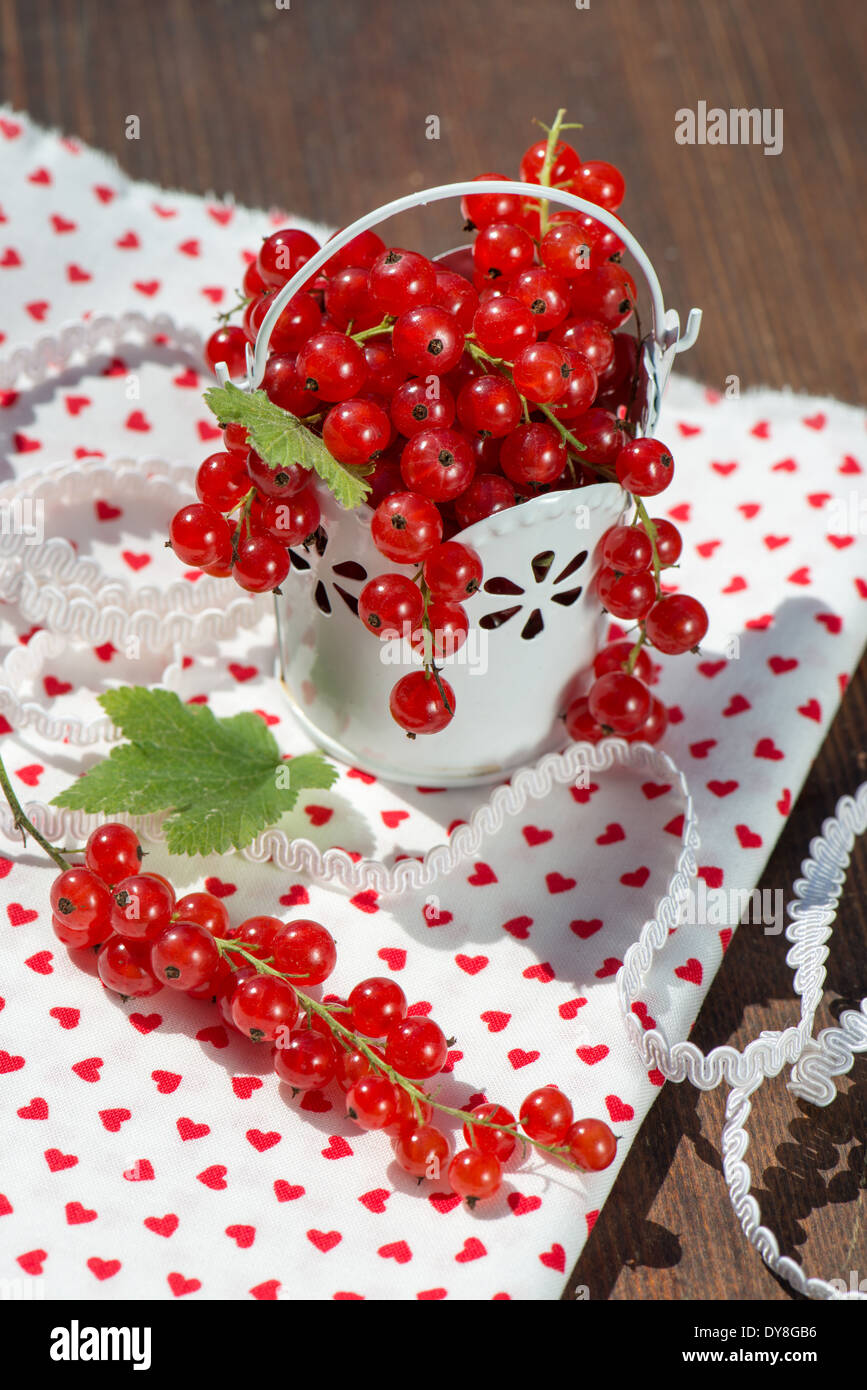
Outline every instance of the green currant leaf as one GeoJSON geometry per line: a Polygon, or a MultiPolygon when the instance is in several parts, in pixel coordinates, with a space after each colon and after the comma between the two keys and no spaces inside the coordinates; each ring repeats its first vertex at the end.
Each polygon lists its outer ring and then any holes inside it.
{"type": "Polygon", "coordinates": [[[230,383],[223,387],[212,387],[203,394],[206,403],[222,425],[233,423],[243,425],[247,430],[256,452],[275,469],[288,468],[295,464],[316,472],[344,508],[354,509],[364,501],[370,489],[364,478],[372,470],[370,466],[351,468],[338,463],[327,450],[321,438],[289,412],[274,404],[263,390],[246,393],[230,383]]]}
{"type": "Polygon", "coordinates": [[[285,761],[262,717],[249,711],[218,720],[207,706],[184,704],[174,692],[125,687],[105,692],[98,699],[115,726],[128,740],[53,799],[53,805],[95,813],[143,815],[169,811],[164,827],[170,854],[206,855],[244,847],[293,808],[302,788],[329,788],[337,778],[336,770],[316,752],[285,761]]]}

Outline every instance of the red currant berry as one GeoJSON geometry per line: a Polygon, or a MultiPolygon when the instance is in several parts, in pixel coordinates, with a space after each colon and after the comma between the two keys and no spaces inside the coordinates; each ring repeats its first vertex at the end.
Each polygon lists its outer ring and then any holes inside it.
{"type": "Polygon", "coordinates": [[[139,870],[143,857],[143,852],[137,835],[129,826],[119,823],[106,823],[92,831],[85,845],[85,859],[87,867],[106,884],[113,885],[139,870]]]}
{"type": "Polygon", "coordinates": [[[254,257],[248,262],[242,281],[243,294],[248,298],[260,295],[266,288],[265,283],[259,274],[256,263],[256,258],[254,257]]]}
{"type": "Polygon", "coordinates": [[[102,944],[111,934],[111,926],[97,919],[89,928],[77,930],[68,926],[66,921],[62,917],[52,916],[52,929],[56,937],[65,945],[74,950],[84,950],[102,944]]]}
{"type": "Polygon", "coordinates": [[[532,311],[511,294],[489,297],[479,305],[473,320],[473,331],[481,347],[494,357],[513,360],[536,339],[537,327],[532,311]]]}
{"type": "Polygon", "coordinates": [[[452,1158],[448,1171],[448,1177],[451,1188],[456,1194],[465,1199],[471,1208],[476,1202],[495,1195],[501,1186],[502,1170],[499,1160],[493,1155],[480,1153],[477,1149],[466,1149],[459,1152],[452,1158]]]}
{"type": "Polygon", "coordinates": [[[362,981],[353,988],[347,1001],[351,1009],[354,1030],[367,1037],[376,1038],[384,1037],[392,1026],[404,1018],[408,1006],[404,992],[395,981],[387,977],[373,977],[362,981]]]}
{"type": "Polygon", "coordinates": [[[440,1180],[449,1161],[450,1147],[448,1139],[440,1130],[429,1124],[418,1124],[414,1127],[405,1127],[394,1142],[395,1159],[400,1167],[412,1176],[420,1179],[425,1178],[436,1181],[440,1180]]]}
{"type": "Polygon", "coordinates": [[[627,735],[636,731],[645,721],[650,711],[651,698],[647,687],[634,676],[621,672],[610,672],[595,680],[588,695],[588,707],[591,714],[606,730],[613,730],[615,734],[627,735]]]}
{"type": "Polygon", "coordinates": [[[565,320],[569,312],[571,300],[571,290],[566,280],[554,274],[543,266],[533,265],[522,271],[508,282],[508,294],[514,297],[527,307],[532,313],[537,333],[547,334],[565,320]]]}
{"type": "Polygon", "coordinates": [[[218,968],[220,960],[219,952],[211,933],[197,924],[178,921],[167,927],[154,941],[151,952],[151,967],[155,977],[172,988],[179,990],[194,989],[210,978],[218,968]]]}
{"type": "Polygon", "coordinates": [[[378,505],[371,522],[371,534],[378,551],[394,563],[411,564],[422,560],[442,541],[442,518],[433,502],[411,491],[403,491],[391,495],[378,505]]]}
{"type": "Polygon", "coordinates": [[[317,398],[331,402],[344,401],[356,396],[366,382],[367,368],[361,348],[347,335],[330,330],[315,333],[307,341],[296,358],[296,370],[305,390],[317,398]]]}
{"type": "Polygon", "coordinates": [[[516,389],[528,400],[535,403],[547,403],[559,401],[566,392],[573,369],[570,357],[561,347],[548,341],[533,344],[523,349],[514,361],[513,378],[516,389]]]}
{"type": "Polygon", "coordinates": [[[104,882],[88,867],[74,867],[62,872],[52,883],[50,891],[50,903],[53,914],[65,923],[70,930],[84,932],[97,932],[95,940],[105,940],[111,933],[110,919],[112,907],[112,899],[104,882]]]}
{"type": "Polygon", "coordinates": [[[249,479],[263,496],[284,500],[297,496],[311,480],[311,471],[296,463],[285,467],[274,467],[261,458],[254,450],[249,450],[246,460],[246,469],[249,479]]]}
{"type": "Polygon", "coordinates": [[[229,527],[225,518],[213,507],[199,503],[186,506],[174,515],[170,524],[169,535],[171,545],[179,560],[186,565],[201,567],[227,564],[231,560],[232,548],[229,527]]]}
{"type": "Polygon", "coordinates": [[[565,389],[552,407],[554,414],[574,432],[572,422],[582,418],[595,398],[598,384],[595,370],[583,355],[571,348],[563,348],[570,367],[570,372],[565,382],[565,389]]]}
{"type": "Polygon", "coordinates": [[[680,557],[682,550],[682,537],[674,524],[664,518],[652,518],[651,523],[656,529],[655,544],[660,566],[665,568],[676,564],[680,557]]]}
{"type": "Polygon", "coordinates": [[[299,229],[290,228],[276,231],[264,239],[257,257],[256,268],[261,280],[268,288],[279,289],[320,249],[318,242],[309,234],[299,229]]]}
{"type": "Polygon", "coordinates": [[[246,355],[247,337],[242,328],[236,325],[226,325],[219,328],[208,338],[204,352],[205,360],[210,370],[215,372],[218,364],[225,363],[229,376],[233,378],[245,376],[246,370],[246,355]]]}
{"type": "MultiPolygon", "coordinates": [[[[247,951],[260,958],[271,956],[276,932],[284,926],[281,919],[267,915],[255,915],[226,930],[226,938],[232,940],[247,951]]],[[[245,963],[245,958],[233,952],[231,956],[232,962],[241,967],[245,963]]]]}
{"type": "Polygon", "coordinates": [[[519,1115],[520,1124],[529,1138],[544,1145],[557,1146],[563,1143],[573,1119],[573,1109],[570,1101],[562,1091],[553,1086],[545,1086],[530,1093],[522,1103],[519,1115]]]}
{"type": "Polygon", "coordinates": [[[300,492],[286,499],[272,498],[254,500],[251,512],[251,519],[255,531],[263,531],[283,547],[289,547],[307,541],[316,531],[320,521],[320,509],[318,499],[313,487],[307,487],[300,492]]]}
{"type": "MultiPolygon", "coordinates": [[[[365,1054],[357,1048],[344,1048],[337,1046],[337,1062],[335,1076],[338,1085],[342,1091],[349,1092],[355,1084],[364,1077],[381,1074],[375,1069],[365,1054]]],[[[376,1049],[372,1049],[378,1057],[381,1053],[376,1049]]]]}
{"type": "Polygon", "coordinates": [[[222,431],[224,445],[226,450],[233,453],[240,453],[246,458],[250,446],[246,427],[236,424],[229,424],[222,431]]]}
{"type": "Polygon", "coordinates": [[[631,384],[635,376],[637,364],[637,351],[636,339],[628,332],[612,334],[613,354],[610,364],[600,376],[600,393],[616,393],[620,388],[631,384]]]}
{"type": "Polygon", "coordinates": [[[359,595],[359,616],[364,625],[381,638],[391,639],[403,635],[411,635],[422,621],[424,606],[424,601],[419,587],[406,576],[398,574],[385,574],[368,581],[359,595]]]}
{"type": "Polygon", "coordinates": [[[278,1077],[297,1091],[319,1090],[334,1078],[337,1062],[337,1054],[334,1042],[309,1028],[292,1030],[286,1043],[277,1047],[275,1054],[275,1070],[278,1077]]]}
{"type": "Polygon", "coordinates": [[[414,1016],[392,1026],[386,1037],[385,1048],[385,1061],[399,1074],[413,1080],[430,1078],[441,1071],[448,1058],[447,1040],[438,1025],[430,1018],[414,1016]]]}
{"type": "Polygon", "coordinates": [[[653,496],[663,491],[672,481],[674,474],[674,463],[670,451],[658,440],[649,438],[633,439],[621,449],[616,459],[616,468],[618,479],[623,487],[637,496],[653,496]]]}
{"type": "Polygon", "coordinates": [[[207,892],[200,891],[187,894],[175,903],[175,915],[181,920],[195,923],[209,931],[216,937],[224,937],[228,931],[230,921],[228,911],[220,899],[207,892]]]}
{"type": "Polygon", "coordinates": [[[392,344],[395,355],[410,371],[419,375],[446,374],[456,366],[464,350],[464,331],[455,317],[446,310],[432,304],[409,309],[397,319],[392,331],[392,344]]]}
{"type": "Polygon", "coordinates": [[[608,1168],[616,1156],[617,1140],[609,1126],[602,1120],[590,1118],[577,1121],[571,1127],[566,1136],[566,1141],[572,1161],[585,1171],[597,1172],[608,1168]]]}
{"type": "MultiPolygon", "coordinates": [[[[232,575],[239,586],[250,592],[259,593],[274,590],[282,583],[289,571],[289,558],[285,547],[270,535],[262,533],[252,533],[239,542],[236,556],[232,569],[232,575]]],[[[274,503],[281,509],[289,507],[290,503],[274,503]]]]}
{"type": "Polygon", "coordinates": [[[543,265],[556,276],[571,280],[590,267],[591,248],[589,239],[580,226],[573,222],[561,222],[552,225],[541,240],[539,252],[543,265]]]}
{"type": "Polygon", "coordinates": [[[585,446],[581,462],[610,466],[614,464],[622,448],[624,435],[621,423],[615,416],[602,409],[594,408],[587,411],[571,423],[570,432],[585,446]]]}
{"type": "Polygon", "coordinates": [[[470,443],[465,436],[452,429],[429,429],[416,434],[408,441],[401,454],[401,471],[406,487],[435,503],[447,502],[459,496],[469,485],[475,473],[475,461],[470,443]]]}
{"type": "Polygon", "coordinates": [[[279,926],[274,933],[271,951],[276,969],[295,980],[305,991],[311,986],[320,984],[330,976],[334,969],[337,959],[336,943],[327,929],[317,922],[307,919],[298,919],[279,926]]]}
{"type": "Polygon", "coordinates": [[[615,339],[610,329],[600,322],[590,319],[578,319],[570,318],[556,328],[550,337],[550,341],[579,352],[590,364],[599,377],[612,364],[615,354],[615,339]]]}
{"type": "Polygon", "coordinates": [[[582,696],[575,699],[568,706],[565,715],[565,724],[567,733],[574,741],[595,743],[606,736],[605,731],[593,717],[589,711],[587,698],[582,696]]]}
{"type": "Polygon", "coordinates": [[[454,692],[448,682],[442,677],[435,679],[423,671],[414,671],[401,678],[392,689],[389,706],[392,717],[409,735],[430,734],[439,732],[449,724],[454,716],[455,706],[454,692]]]}
{"type": "Polygon", "coordinates": [[[240,1032],[255,1042],[275,1041],[281,1029],[293,1030],[298,1017],[299,1009],[296,993],[289,983],[276,977],[256,974],[238,984],[232,998],[231,1010],[234,1023],[240,1032]]]}
{"type": "Polygon", "coordinates": [[[509,1110],[499,1104],[485,1103],[475,1107],[470,1113],[477,1119],[490,1122],[486,1125],[474,1125],[465,1121],[463,1128],[464,1139],[469,1147],[483,1154],[491,1155],[502,1163],[506,1163],[514,1151],[517,1141],[514,1134],[501,1128],[490,1125],[515,1127],[515,1117],[509,1110]]]}
{"type": "Polygon", "coordinates": [[[402,383],[394,393],[390,406],[391,419],[396,430],[408,439],[425,430],[433,428],[449,428],[454,421],[456,411],[455,400],[449,388],[436,377],[429,378],[425,381],[415,379],[402,383]]]}
{"type": "Polygon", "coordinates": [[[169,925],[175,908],[175,893],[155,876],[144,874],[134,874],[121,881],[114,893],[111,920],[112,929],[119,935],[132,939],[145,939],[152,941],[169,925]]]}
{"type": "Polygon", "coordinates": [[[232,1000],[239,985],[248,979],[256,977],[257,973],[255,966],[244,964],[239,968],[234,970],[230,969],[229,974],[219,979],[215,993],[218,1009],[222,1019],[231,1028],[235,1029],[235,1023],[231,1010],[232,1000]]]}
{"type": "Polygon", "coordinates": [[[377,258],[386,249],[383,240],[375,232],[368,230],[351,239],[343,248],[335,252],[323,268],[323,274],[330,276],[336,274],[338,270],[348,266],[360,267],[369,270],[377,258]]]}
{"type": "Polygon", "coordinates": [[[457,413],[460,422],[468,432],[485,437],[490,436],[501,438],[510,433],[520,422],[522,409],[520,397],[512,384],[500,376],[488,375],[473,379],[462,387],[457,398],[457,413]]]}
{"type": "MultiPolygon", "coordinates": [[[[624,244],[617,234],[591,215],[584,213],[575,213],[574,217],[585,236],[589,240],[591,249],[590,266],[595,268],[609,261],[620,262],[625,252],[624,244]]],[[[552,220],[557,220],[557,213],[552,220]]]]}
{"type": "Polygon", "coordinates": [[[563,441],[554,426],[542,423],[531,423],[520,426],[504,440],[500,456],[501,465],[505,476],[520,486],[546,484],[552,483],[562,475],[567,463],[567,452],[563,441]]]}
{"type": "Polygon", "coordinates": [[[646,720],[639,728],[627,737],[627,742],[645,742],[651,744],[656,744],[663,738],[668,726],[668,715],[665,707],[655,695],[651,700],[651,708],[646,720]]]}
{"type": "Polygon", "coordinates": [[[588,161],[582,165],[578,177],[573,186],[576,194],[610,211],[616,211],[622,202],[625,195],[625,181],[623,175],[615,166],[603,161],[588,161]]]}
{"type": "Polygon", "coordinates": [[[367,269],[355,266],[348,266],[336,272],[328,281],[324,298],[325,308],[332,321],[341,329],[346,330],[351,323],[356,332],[375,326],[381,319],[380,310],[370,297],[369,276],[367,269]]]}
{"type": "Polygon", "coordinates": [[[385,398],[384,408],[388,409],[392,397],[405,380],[407,373],[402,364],[398,361],[390,347],[383,341],[371,340],[363,345],[363,354],[367,371],[365,391],[377,397],[385,398]]]}
{"type": "Polygon", "coordinates": [[[575,317],[599,320],[611,329],[617,328],[629,318],[637,301],[637,292],[634,280],[622,265],[606,262],[596,268],[582,270],[572,282],[572,313],[575,317]]]}
{"type": "MultiPolygon", "coordinates": [[[[635,644],[629,639],[623,639],[610,644],[597,654],[593,667],[595,676],[599,677],[611,671],[624,670],[635,644]]],[[[646,685],[652,681],[652,664],[645,647],[640,647],[632,673],[646,685]]]]}
{"type": "MultiPolygon", "coordinates": [[[[319,330],[322,320],[322,312],[318,301],[311,293],[299,292],[290,299],[281,311],[272,329],[269,344],[270,351],[279,354],[297,353],[312,334],[319,330]]],[[[270,307],[271,297],[265,300],[256,323],[256,312],[251,315],[250,326],[255,329],[254,338],[261,326],[261,322],[270,307]]]]}
{"type": "Polygon", "coordinates": [[[652,546],[649,536],[638,526],[619,525],[610,529],[603,538],[602,549],[602,556],[604,563],[620,573],[629,574],[646,570],[652,561],[652,546]]]}
{"type": "Polygon", "coordinates": [[[114,935],[102,947],[97,958],[97,970],[103,984],[109,989],[125,997],[143,997],[155,994],[162,988],[161,981],[156,978],[151,966],[151,943],[144,941],[133,941],[114,935]]]}
{"type": "Polygon", "coordinates": [[[448,541],[430,553],[424,561],[423,578],[434,600],[452,603],[462,603],[478,591],[483,578],[483,569],[481,559],[475,551],[459,542],[448,541]]]}
{"type": "Polygon", "coordinates": [[[262,388],[272,402],[296,417],[303,417],[318,411],[321,403],[319,397],[313,392],[306,389],[304,381],[298,373],[296,356],[275,354],[268,359],[262,382],[262,388]]]}
{"type": "Polygon", "coordinates": [[[376,1130],[385,1128],[392,1123],[396,1112],[395,1087],[385,1076],[375,1074],[363,1077],[346,1093],[346,1114],[360,1127],[367,1130],[376,1130]]]}
{"type": "Polygon", "coordinates": [[[436,268],[436,288],[432,302],[453,315],[465,334],[471,330],[475,313],[479,303],[479,296],[473,286],[462,276],[453,272],[436,268]]]}
{"type": "Polygon", "coordinates": [[[380,254],[371,266],[369,282],[371,297],[383,313],[398,316],[419,305],[432,305],[436,289],[435,269],[433,263],[419,254],[399,248],[389,248],[380,254]]]}
{"type": "Polygon", "coordinates": [[[468,621],[462,605],[436,601],[431,601],[428,607],[427,626],[419,629],[413,634],[412,641],[413,648],[421,653],[426,663],[434,662],[438,665],[450,658],[463,646],[468,634],[468,621]]]}
{"type": "Polygon", "coordinates": [[[514,506],[517,501],[514,484],[498,474],[483,473],[477,474],[470,486],[455,502],[455,512],[461,527],[466,528],[500,511],[514,506]]]}
{"type": "MultiPolygon", "coordinates": [[[[461,212],[465,219],[477,229],[481,230],[496,222],[509,222],[519,218],[521,211],[521,201],[519,195],[505,193],[497,194],[480,192],[479,194],[465,195],[461,201],[461,212]]],[[[508,181],[508,176],[490,172],[476,176],[474,182],[499,181],[508,181]]]]}
{"type": "Polygon", "coordinates": [[[396,1113],[391,1127],[401,1132],[405,1129],[413,1129],[429,1123],[433,1115],[433,1106],[428,1100],[414,1100],[406,1090],[401,1087],[396,1087],[396,1113]]]}
{"type": "Polygon", "coordinates": [[[524,228],[513,223],[494,223],[479,232],[473,246],[473,259],[476,272],[486,279],[494,279],[503,276],[513,276],[533,264],[534,244],[532,238],[524,228]]]}
{"type": "Polygon", "coordinates": [[[250,481],[244,460],[239,453],[220,452],[211,455],[203,461],[198,470],[196,480],[196,491],[200,501],[222,513],[230,512],[240,503],[250,489],[250,481]]]}
{"type": "MultiPolygon", "coordinates": [[[[558,141],[555,147],[548,177],[548,186],[562,187],[573,182],[580,171],[581,165],[579,155],[572,146],[563,141],[558,141]]],[[[520,164],[520,181],[539,184],[548,153],[546,140],[538,140],[525,151],[520,164]]]]}
{"type": "Polygon", "coordinates": [[[376,458],[388,445],[391,435],[391,424],[388,416],[381,406],[372,401],[363,399],[351,399],[332,406],[325,418],[322,433],[323,441],[329,453],[340,463],[350,466],[364,465],[376,458]]]}
{"type": "Polygon", "coordinates": [[[706,635],[708,627],[708,616],[702,604],[690,595],[677,593],[666,596],[654,604],[647,616],[645,625],[648,638],[657,649],[666,654],[681,654],[698,646],[706,635]]]}

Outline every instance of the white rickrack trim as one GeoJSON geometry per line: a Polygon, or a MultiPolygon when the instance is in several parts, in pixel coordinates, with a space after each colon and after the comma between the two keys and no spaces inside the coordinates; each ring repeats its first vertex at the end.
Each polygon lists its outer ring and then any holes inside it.
{"type": "Polygon", "coordinates": [[[203,339],[198,329],[178,326],[168,314],[149,316],[136,312],[129,312],[120,316],[100,315],[68,324],[56,334],[42,336],[31,346],[20,346],[0,362],[0,389],[10,390],[24,377],[32,385],[37,385],[66,368],[74,359],[87,359],[106,347],[113,350],[130,340],[153,341],[155,336],[165,337],[173,345],[188,354],[199,364],[202,359],[203,339]]]}
{"type": "Polygon", "coordinates": [[[69,640],[58,633],[45,630],[35,633],[26,646],[13,646],[0,667],[0,713],[18,730],[31,730],[50,742],[63,742],[76,746],[88,746],[101,741],[112,742],[122,738],[106,715],[87,720],[71,716],[52,715],[34,699],[22,697],[21,687],[35,685],[48,664],[57,661],[68,652],[69,640]]]}

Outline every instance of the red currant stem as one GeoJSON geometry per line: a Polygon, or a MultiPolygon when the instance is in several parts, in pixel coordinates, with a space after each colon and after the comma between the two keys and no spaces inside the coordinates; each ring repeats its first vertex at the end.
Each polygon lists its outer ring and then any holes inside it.
{"type": "MultiPolygon", "coordinates": [[[[565,108],[560,108],[557,112],[552,127],[548,130],[546,152],[539,178],[540,185],[550,188],[551,184],[551,172],[554,164],[556,148],[566,112],[565,108]]],[[[549,201],[543,198],[540,202],[540,236],[544,237],[548,229],[549,221],[549,201]]]]}
{"type": "Polygon", "coordinates": [[[226,515],[230,516],[241,508],[248,508],[251,503],[256,491],[255,487],[251,487],[247,494],[234,505],[226,515]]]}
{"type": "Polygon", "coordinates": [[[640,634],[630,651],[625,666],[626,674],[633,674],[635,666],[637,662],[639,654],[647,639],[643,623],[640,630],[640,634]]]}
{"type": "Polygon", "coordinates": [[[658,598],[660,594],[660,576],[661,566],[657,546],[657,533],[656,528],[649,516],[643,501],[640,497],[634,496],[636,516],[640,518],[641,524],[651,543],[653,572],[658,598]]]}
{"type": "Polygon", "coordinates": [[[59,867],[63,872],[72,867],[61,851],[51,844],[33,825],[26,815],[11,784],[1,757],[0,760],[0,787],[13,814],[14,825],[21,833],[26,846],[26,834],[30,835],[59,867]]]}
{"type": "Polygon", "coordinates": [[[395,318],[391,316],[387,316],[377,325],[349,335],[356,343],[365,342],[368,338],[390,332],[395,322],[395,318]]]}
{"type": "MultiPolygon", "coordinates": [[[[568,445],[580,454],[586,450],[586,446],[577,439],[562,423],[548,405],[540,404],[538,408],[554,426],[568,445]]],[[[615,477],[612,471],[601,466],[592,464],[588,466],[610,479],[615,477]]]]}
{"type": "Polygon", "coordinates": [[[244,310],[251,301],[251,297],[243,295],[241,291],[238,291],[239,297],[235,305],[224,311],[216,315],[217,321],[222,324],[227,324],[231,318],[238,312],[244,310]]]}
{"type": "MultiPolygon", "coordinates": [[[[409,1095],[415,1107],[430,1104],[434,1109],[474,1126],[497,1129],[558,1159],[578,1171],[583,1171],[568,1158],[568,1151],[565,1147],[546,1145],[527,1136],[515,1125],[506,1125],[474,1116],[471,1112],[444,1105],[387,1064],[374,1050],[371,1043],[335,1018],[332,1010],[346,1006],[326,1005],[305,994],[293,985],[298,1001],[307,1014],[314,1013],[323,1018],[342,1046],[360,1051],[372,1066],[409,1095]]],[[[270,966],[267,962],[230,939],[214,938],[221,956],[241,956],[260,973],[291,981],[288,977],[270,966]]]]}

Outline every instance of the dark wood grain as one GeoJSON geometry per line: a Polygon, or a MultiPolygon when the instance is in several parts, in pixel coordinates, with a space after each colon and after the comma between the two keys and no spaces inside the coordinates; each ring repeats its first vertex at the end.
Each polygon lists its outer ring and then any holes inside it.
{"type": "MultiPolygon", "coordinates": [[[[630,186],[624,213],[661,272],[667,300],[683,312],[696,303],[705,310],[705,331],[684,365],[717,387],[734,374],[744,390],[761,383],[858,401],[867,339],[863,181],[865,8],[837,0],[591,0],[587,10],[564,0],[292,0],[288,11],[267,0],[155,0],[135,5],[105,0],[0,0],[0,62],[4,99],[112,153],[132,175],[198,192],[232,193],[245,204],[288,207],[337,225],[401,192],[489,169],[511,171],[531,132],[530,121],[564,103],[586,127],[577,142],[585,156],[611,159],[626,171],[630,186]],[[674,111],[703,100],[712,105],[783,108],[785,149],[777,158],[750,147],[684,147],[674,143],[674,111]],[[141,117],[141,140],[125,140],[125,119],[141,117]],[[440,139],[426,139],[428,116],[439,117],[440,139]]],[[[725,1097],[667,1085],[632,1150],[573,1277],[596,1298],[788,1298],[740,1237],[720,1175],[718,1144],[725,1097]]],[[[856,1267],[867,1278],[867,1194],[863,1186],[867,1064],[860,1064],[834,1111],[811,1113],[772,1084],[756,1108],[753,1146],[759,1195],[787,1250],[829,1277],[856,1267]]],[[[783,941],[746,928],[737,934],[692,1034],[701,1047],[738,1042],[795,1018],[783,941]]],[[[863,670],[849,693],[766,871],[763,884],[787,892],[819,820],[866,775],[867,683],[863,670]]],[[[824,1018],[867,992],[867,854],[860,847],[830,965],[824,1018]]],[[[407,220],[400,234],[432,252],[459,240],[456,209],[441,205],[407,220]]]]}

